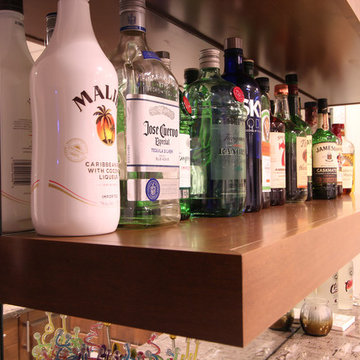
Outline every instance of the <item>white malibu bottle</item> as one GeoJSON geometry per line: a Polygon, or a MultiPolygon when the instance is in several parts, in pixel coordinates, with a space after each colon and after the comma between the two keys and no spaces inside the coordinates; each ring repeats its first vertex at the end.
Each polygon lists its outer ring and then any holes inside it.
{"type": "Polygon", "coordinates": [[[31,144],[32,140],[31,133],[31,117],[29,95],[29,76],[33,62],[26,43],[23,20],[23,13],[22,0],[15,1],[0,1],[0,94],[1,174],[1,223],[0,232],[11,232],[29,230],[33,228],[31,221],[30,204],[31,144]]]}
{"type": "Polygon", "coordinates": [[[116,138],[116,106],[118,98],[118,82],[115,70],[100,48],[92,29],[88,0],[59,0],[55,30],[48,46],[36,62],[31,72],[30,89],[33,120],[32,195],[32,219],[36,230],[39,234],[62,236],[93,235],[112,232],[116,229],[119,219],[119,183],[116,138]]]}

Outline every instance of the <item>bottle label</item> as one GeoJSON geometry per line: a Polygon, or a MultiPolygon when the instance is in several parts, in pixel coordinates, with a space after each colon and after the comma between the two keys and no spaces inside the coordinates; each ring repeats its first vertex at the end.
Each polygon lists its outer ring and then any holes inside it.
{"type": "Polygon", "coordinates": [[[246,178],[245,148],[244,129],[241,124],[213,124],[211,128],[211,180],[242,180],[246,178]]]}
{"type": "Polygon", "coordinates": [[[270,132],[270,143],[271,165],[271,189],[278,189],[286,187],[286,182],[285,159],[285,134],[278,132],[270,132]]]}
{"type": "Polygon", "coordinates": [[[128,10],[130,11],[125,11],[120,14],[120,31],[130,30],[134,30],[144,32],[146,32],[145,23],[145,12],[143,11],[138,11],[128,10]]]}
{"type": "Polygon", "coordinates": [[[244,96],[245,94],[244,105],[247,112],[246,127],[246,134],[253,134],[254,138],[255,145],[253,149],[254,153],[249,156],[254,157],[257,159],[261,159],[261,109],[260,96],[251,95],[249,91],[244,92],[244,96]]]}
{"type": "Polygon", "coordinates": [[[178,179],[160,179],[151,178],[147,179],[127,179],[127,201],[150,201],[173,200],[179,198],[179,183],[178,179]]]}
{"type": "Polygon", "coordinates": [[[143,58],[146,59],[155,59],[160,61],[160,59],[157,54],[152,51],[142,51],[143,58]]]}
{"type": "Polygon", "coordinates": [[[271,161],[270,154],[271,156],[270,143],[270,113],[268,109],[261,111],[262,127],[262,192],[271,192],[271,161]]]}
{"type": "Polygon", "coordinates": [[[342,165],[343,179],[343,188],[346,189],[351,189],[353,184],[353,179],[354,165],[353,167],[354,161],[354,155],[351,153],[343,153],[343,161],[342,165]]]}
{"type": "Polygon", "coordinates": [[[190,135],[186,134],[179,134],[179,149],[180,169],[179,173],[180,181],[180,188],[190,188],[191,184],[190,179],[190,135]]]}
{"type": "Polygon", "coordinates": [[[178,102],[142,94],[130,94],[126,96],[127,118],[126,138],[127,142],[127,163],[128,171],[133,171],[140,167],[179,167],[179,106],[178,102]]]}
{"type": "Polygon", "coordinates": [[[337,161],[337,154],[336,143],[330,142],[325,142],[313,145],[313,183],[318,185],[325,184],[337,183],[337,170],[338,166],[337,161]]]}
{"type": "Polygon", "coordinates": [[[337,172],[337,184],[340,186],[342,186],[343,182],[342,167],[342,146],[341,144],[337,144],[337,148],[336,146],[337,152],[337,165],[338,163],[337,172]]]}
{"type": "Polygon", "coordinates": [[[307,142],[307,176],[310,177],[312,176],[312,135],[308,135],[306,136],[307,142]]]}
{"type": "Polygon", "coordinates": [[[297,188],[307,188],[307,139],[306,137],[302,137],[298,136],[300,137],[296,137],[296,154],[297,176],[297,188]]]}

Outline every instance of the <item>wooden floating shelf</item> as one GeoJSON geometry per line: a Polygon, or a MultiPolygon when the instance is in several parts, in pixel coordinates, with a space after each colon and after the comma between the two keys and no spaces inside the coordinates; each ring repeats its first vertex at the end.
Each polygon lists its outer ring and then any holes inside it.
{"type": "Polygon", "coordinates": [[[0,302],[115,323],[121,325],[170,333],[243,347],[360,252],[360,225],[359,200],[346,196],[339,199],[327,201],[313,201],[300,204],[289,204],[234,218],[195,218],[177,225],[142,229],[121,228],[114,233],[101,236],[58,238],[39,236],[32,232],[0,236],[0,302]]]}

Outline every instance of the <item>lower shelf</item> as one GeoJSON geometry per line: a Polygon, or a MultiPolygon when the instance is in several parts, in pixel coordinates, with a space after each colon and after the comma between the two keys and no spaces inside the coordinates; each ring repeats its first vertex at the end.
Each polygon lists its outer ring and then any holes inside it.
{"type": "Polygon", "coordinates": [[[64,238],[49,238],[28,232],[0,236],[0,302],[23,306],[149,330],[169,333],[238,346],[243,346],[247,344],[314,289],[360,252],[360,216],[355,198],[348,197],[327,201],[313,201],[301,204],[289,204],[234,218],[195,218],[177,225],[142,229],[122,228],[112,234],[100,236],[64,238]]]}

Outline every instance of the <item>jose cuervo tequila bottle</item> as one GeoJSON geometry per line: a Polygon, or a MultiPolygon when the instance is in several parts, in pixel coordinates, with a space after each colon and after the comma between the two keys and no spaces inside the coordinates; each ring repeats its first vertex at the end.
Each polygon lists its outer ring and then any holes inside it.
{"type": "Polygon", "coordinates": [[[116,230],[119,217],[119,183],[116,138],[116,105],[118,97],[118,84],[116,72],[97,42],[91,24],[88,0],[59,0],[56,27],[50,43],[33,67],[30,82],[33,122],[32,203],[32,217],[37,233],[49,235],[88,235],[106,233],[116,230]]]}
{"type": "Polygon", "coordinates": [[[0,83],[1,155],[1,232],[9,232],[27,230],[32,228],[30,207],[31,141],[31,124],[29,90],[29,76],[33,62],[26,43],[23,20],[23,11],[22,0],[2,0],[0,4],[0,83]]]}
{"type": "Polygon", "coordinates": [[[220,75],[220,68],[219,49],[203,49],[200,55],[200,79],[192,83],[188,88],[187,93],[193,113],[193,123],[191,129],[191,191],[190,198],[191,214],[199,216],[235,216],[240,214],[244,211],[245,203],[245,186],[246,172],[245,149],[245,127],[246,111],[243,105],[244,96],[240,88],[229,82],[222,79],[220,75]]]}
{"type": "Polygon", "coordinates": [[[118,129],[118,151],[120,155],[126,154],[125,161],[120,160],[121,215],[120,224],[149,225],[178,222],[180,220],[179,193],[179,93],[177,81],[171,73],[154,52],[150,51],[146,43],[145,14],[145,0],[120,0],[120,40],[116,53],[111,59],[118,73],[120,97],[118,111],[119,124],[118,129]]]}

